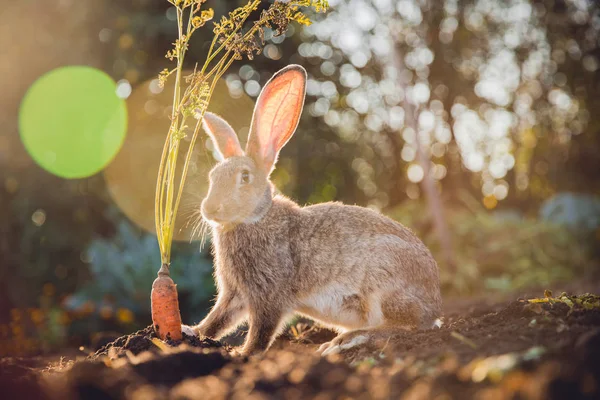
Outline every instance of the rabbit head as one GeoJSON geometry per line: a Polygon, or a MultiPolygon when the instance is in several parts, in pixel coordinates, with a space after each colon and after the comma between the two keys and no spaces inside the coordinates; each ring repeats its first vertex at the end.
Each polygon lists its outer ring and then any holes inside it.
{"type": "Polygon", "coordinates": [[[292,136],[298,124],[304,104],[306,81],[306,71],[299,65],[290,65],[276,73],[265,86],[259,96],[255,107],[246,149],[243,151],[235,132],[227,122],[215,114],[206,112],[203,119],[203,127],[211,139],[222,159],[211,171],[209,175],[210,183],[208,193],[202,204],[201,211],[204,218],[214,224],[223,225],[257,221],[268,210],[272,200],[272,187],[269,177],[275,165],[280,151],[292,136]]]}

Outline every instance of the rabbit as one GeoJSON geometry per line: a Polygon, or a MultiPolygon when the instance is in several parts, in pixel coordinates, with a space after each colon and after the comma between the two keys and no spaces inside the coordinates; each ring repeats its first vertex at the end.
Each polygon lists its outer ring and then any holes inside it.
{"type": "Polygon", "coordinates": [[[335,353],[388,336],[400,330],[432,327],[441,312],[441,301],[438,267],[428,248],[407,228],[373,210],[334,202],[301,207],[286,197],[276,194],[269,177],[274,168],[280,151],[296,130],[302,111],[305,97],[306,71],[300,65],[289,65],[275,74],[265,86],[257,99],[246,149],[242,150],[235,132],[227,122],[217,115],[207,112],[203,119],[203,128],[210,137],[222,159],[209,173],[210,182],[208,192],[201,204],[201,213],[212,229],[215,275],[218,293],[215,305],[202,322],[195,327],[183,326],[184,332],[218,339],[247,319],[249,328],[246,340],[241,351],[242,355],[260,355],[268,349],[290,315],[300,314],[340,333],[334,340],[322,345],[319,350],[323,355],[335,353]]]}

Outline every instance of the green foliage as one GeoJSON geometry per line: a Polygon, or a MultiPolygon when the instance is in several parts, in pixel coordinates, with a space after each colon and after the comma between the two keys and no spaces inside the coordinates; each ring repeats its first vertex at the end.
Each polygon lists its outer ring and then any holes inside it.
{"type": "Polygon", "coordinates": [[[560,193],[550,198],[543,203],[539,214],[542,219],[558,223],[569,226],[574,229],[591,232],[600,228],[600,198],[597,196],[566,192],[568,193],[560,193]]]}
{"type": "MultiPolygon", "coordinates": [[[[440,264],[442,284],[451,292],[464,293],[472,293],[483,290],[493,290],[504,291],[531,286],[548,285],[557,281],[568,280],[585,269],[591,256],[590,241],[582,240],[579,233],[561,225],[522,217],[518,213],[504,212],[488,212],[475,201],[466,200],[462,207],[448,209],[447,215],[456,259],[456,273],[452,273],[440,264]]],[[[431,250],[437,261],[442,260],[437,238],[428,220],[428,212],[424,205],[414,202],[407,202],[387,214],[414,230],[431,250]]]]}
{"type": "MultiPolygon", "coordinates": [[[[128,310],[132,312],[135,320],[142,320],[150,314],[150,295],[152,283],[156,277],[156,272],[161,263],[160,253],[156,245],[156,237],[140,231],[125,220],[118,222],[116,235],[109,239],[98,238],[93,240],[87,250],[92,278],[90,282],[67,299],[67,306],[72,310],[78,310],[91,301],[95,310],[105,310],[119,319],[119,310],[128,310]]],[[[173,262],[177,267],[171,270],[174,281],[177,282],[181,308],[187,318],[195,321],[200,319],[207,310],[211,299],[215,292],[212,276],[212,260],[206,252],[199,252],[196,246],[178,245],[173,262]]],[[[97,315],[102,318],[102,311],[97,315]]]]}

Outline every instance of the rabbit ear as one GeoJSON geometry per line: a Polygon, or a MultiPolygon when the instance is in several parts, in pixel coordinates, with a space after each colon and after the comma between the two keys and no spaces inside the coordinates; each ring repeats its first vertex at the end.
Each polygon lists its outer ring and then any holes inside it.
{"type": "Polygon", "coordinates": [[[306,81],[306,71],[300,65],[289,65],[275,74],[264,87],[256,103],[247,146],[246,152],[268,175],[272,171],[280,150],[292,136],[298,124],[302,111],[305,97],[306,81]]]}
{"type": "Polygon", "coordinates": [[[233,129],[224,119],[213,113],[205,112],[202,123],[203,128],[210,137],[222,158],[228,158],[234,156],[242,156],[243,154],[238,138],[233,129]]]}

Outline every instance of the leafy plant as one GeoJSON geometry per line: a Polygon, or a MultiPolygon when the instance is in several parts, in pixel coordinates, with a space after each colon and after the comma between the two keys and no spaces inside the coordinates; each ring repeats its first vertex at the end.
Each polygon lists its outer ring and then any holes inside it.
{"type": "Polygon", "coordinates": [[[562,224],[581,231],[588,232],[600,229],[600,199],[596,196],[583,194],[567,193],[559,193],[545,201],[540,208],[540,218],[549,221],[562,224]]]}
{"type": "MultiPolygon", "coordinates": [[[[109,239],[99,238],[93,240],[87,250],[87,257],[91,260],[90,265],[91,281],[67,299],[66,305],[69,310],[76,312],[88,307],[97,318],[115,319],[122,324],[141,320],[150,314],[150,292],[152,283],[156,275],[156,266],[160,259],[154,236],[141,231],[126,220],[122,220],[117,223],[117,234],[109,239]]],[[[179,246],[175,260],[179,267],[172,275],[179,283],[178,287],[182,300],[182,308],[188,311],[190,320],[199,320],[207,309],[208,304],[215,291],[212,275],[212,262],[209,254],[204,251],[200,252],[193,246],[179,246]]]]}
{"type": "MultiPolygon", "coordinates": [[[[454,275],[443,269],[440,276],[444,285],[450,291],[462,293],[472,293],[483,289],[505,291],[533,285],[547,285],[553,282],[568,279],[585,270],[591,255],[591,249],[586,241],[581,240],[580,236],[565,226],[547,221],[525,218],[511,212],[493,213],[485,210],[473,198],[463,197],[463,205],[448,210],[449,229],[453,236],[453,244],[457,259],[457,270],[454,275]]],[[[415,202],[409,202],[390,211],[389,215],[415,230],[433,252],[435,258],[439,259],[439,246],[430,226],[426,211],[422,205],[415,202]]]]}
{"type": "Polygon", "coordinates": [[[258,9],[262,0],[251,0],[245,5],[230,12],[228,17],[223,16],[219,22],[214,24],[214,36],[204,63],[200,70],[196,67],[193,73],[186,77],[182,77],[183,64],[190,40],[194,32],[214,17],[213,9],[202,10],[201,6],[207,0],[167,0],[176,7],[178,31],[178,38],[166,56],[171,60],[177,60],[176,68],[163,70],[159,76],[159,81],[163,84],[169,76],[175,75],[174,101],[171,116],[171,123],[161,158],[155,198],[155,210],[156,228],[163,264],[169,264],[174,226],[193,148],[197,138],[203,116],[207,108],[217,81],[227,70],[235,60],[241,60],[245,55],[250,59],[261,52],[264,41],[264,29],[268,27],[274,29],[276,35],[284,34],[291,20],[304,25],[310,24],[310,20],[298,7],[314,7],[317,12],[326,10],[328,6],[327,0],[293,0],[287,1],[277,0],[266,10],[262,11],[259,19],[244,33],[243,28],[246,21],[252,12],[258,9]],[[188,134],[192,135],[176,191],[175,184],[177,155],[180,150],[180,143],[188,134]],[[183,90],[182,85],[184,79],[188,86],[183,90]]]}

